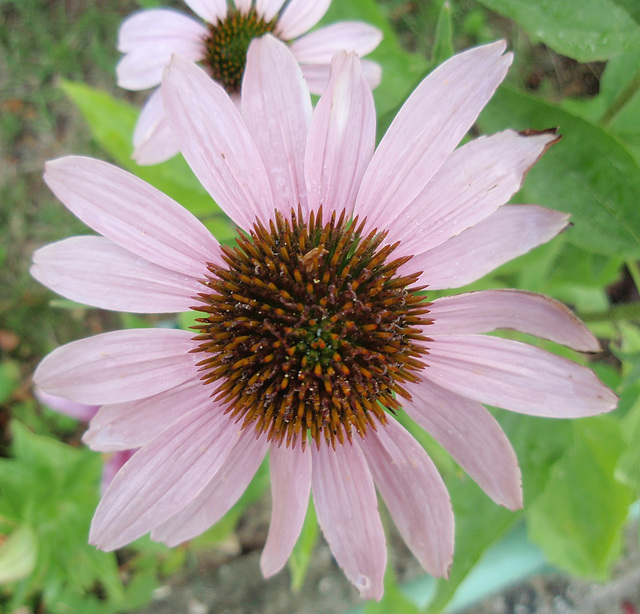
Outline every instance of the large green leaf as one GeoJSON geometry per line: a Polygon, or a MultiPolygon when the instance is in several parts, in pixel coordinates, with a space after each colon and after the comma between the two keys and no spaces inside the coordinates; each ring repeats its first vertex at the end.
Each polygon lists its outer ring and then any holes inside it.
{"type": "Polygon", "coordinates": [[[515,21],[534,38],[543,42],[557,52],[582,62],[604,60],[621,53],[640,49],[640,26],[629,13],[612,0],[479,0],[483,5],[515,21]]]}
{"type": "Polygon", "coordinates": [[[567,233],[567,239],[588,251],[613,256],[640,257],[640,167],[623,144],[600,127],[553,105],[507,87],[501,87],[480,117],[479,122],[484,131],[493,132],[510,127],[523,130],[528,128],[543,129],[558,126],[563,139],[548,151],[529,173],[523,193],[528,201],[570,213],[573,226],[567,233]]]}
{"type": "Polygon", "coordinates": [[[573,444],[554,466],[544,492],[528,508],[528,524],[530,538],[542,548],[549,561],[575,574],[603,580],[607,578],[612,564],[620,554],[622,532],[634,494],[631,489],[615,480],[614,473],[619,457],[625,446],[619,423],[612,416],[601,416],[572,422],[574,438],[573,444]]]}

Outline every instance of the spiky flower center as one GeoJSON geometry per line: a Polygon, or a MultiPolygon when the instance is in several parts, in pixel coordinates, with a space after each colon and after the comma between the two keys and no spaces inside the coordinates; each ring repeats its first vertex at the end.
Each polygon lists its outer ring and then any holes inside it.
{"type": "Polygon", "coordinates": [[[428,303],[414,285],[419,274],[400,276],[397,270],[411,258],[389,259],[397,245],[382,245],[386,234],[375,231],[363,237],[363,223],[334,215],[324,224],[321,210],[306,222],[292,211],[290,221],[278,213],[268,228],[258,220],[249,234],[240,234],[235,247],[221,247],[226,267],[211,264],[196,310],[206,314],[197,320],[199,351],[206,355],[199,363],[204,384],[216,384],[213,395],[244,428],[253,426],[257,434],[267,433],[269,439],[288,446],[305,445],[308,435],[319,445],[324,441],[333,446],[351,440],[354,432],[364,438],[368,428],[387,423],[385,408],[393,412],[401,407],[395,395],[410,398],[402,383],[417,380],[426,350],[420,325],[427,324],[428,303]]]}
{"type": "Polygon", "coordinates": [[[213,79],[221,83],[229,94],[239,92],[245,68],[247,51],[253,39],[274,31],[276,20],[267,22],[257,14],[256,10],[252,7],[246,15],[235,9],[229,9],[227,16],[215,25],[208,24],[209,34],[205,41],[206,54],[204,60],[210,71],[213,79]]]}

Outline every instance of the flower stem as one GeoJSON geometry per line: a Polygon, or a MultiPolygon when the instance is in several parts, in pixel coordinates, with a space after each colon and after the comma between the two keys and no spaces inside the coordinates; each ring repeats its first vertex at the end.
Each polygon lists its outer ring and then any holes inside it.
{"type": "Polygon", "coordinates": [[[640,89],[640,69],[627,86],[626,86],[601,117],[598,123],[602,126],[607,126],[622,109],[634,96],[640,89]]]}

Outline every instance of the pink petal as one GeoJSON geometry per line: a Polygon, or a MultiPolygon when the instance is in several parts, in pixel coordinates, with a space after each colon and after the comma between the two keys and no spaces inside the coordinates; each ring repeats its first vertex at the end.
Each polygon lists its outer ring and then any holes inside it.
{"type": "Polygon", "coordinates": [[[56,349],[43,359],[34,373],[34,382],[46,392],[82,403],[98,405],[135,400],[167,390],[192,378],[197,370],[196,363],[200,358],[198,354],[189,353],[196,347],[191,331],[147,328],[115,331],[101,334],[67,344],[56,349]]]}
{"type": "Polygon", "coordinates": [[[132,457],[136,450],[125,450],[110,454],[108,458],[105,460],[102,474],[101,487],[101,495],[105,495],[104,494],[118,472],[132,457]]]}
{"type": "Polygon", "coordinates": [[[268,177],[261,157],[237,109],[224,90],[209,77],[202,69],[178,57],[174,57],[165,75],[162,85],[165,109],[181,146],[182,153],[202,184],[218,204],[233,221],[245,229],[251,228],[256,218],[267,220],[273,216],[274,205],[268,177]]]}
{"type": "Polygon", "coordinates": [[[36,251],[33,256],[34,263],[30,270],[33,277],[56,292],[72,300],[96,307],[118,311],[145,313],[173,313],[187,311],[194,301],[191,297],[204,289],[197,280],[151,263],[120,247],[108,239],[94,236],[83,236],[71,238],[48,245],[36,251]]]}
{"type": "Polygon", "coordinates": [[[376,484],[399,531],[408,546],[427,572],[435,576],[448,576],[453,556],[454,534],[454,517],[448,492],[435,466],[423,448],[395,419],[389,417],[387,425],[378,427],[377,432],[371,430],[364,441],[360,444],[376,484]]]}
{"type": "Polygon", "coordinates": [[[186,507],[154,529],[151,535],[153,540],[162,542],[171,547],[196,537],[220,520],[238,500],[245,491],[264,458],[268,447],[265,435],[257,440],[254,430],[249,427],[243,431],[226,459],[204,488],[186,507]]]}
{"type": "Polygon", "coordinates": [[[453,236],[483,220],[511,198],[514,193],[521,188],[526,173],[552,143],[559,139],[554,132],[546,132],[525,137],[514,131],[508,130],[488,137],[480,137],[453,152],[433,178],[407,207],[404,211],[398,210],[391,214],[395,217],[388,227],[390,243],[402,240],[395,257],[434,248],[453,236]]]}
{"type": "Polygon", "coordinates": [[[332,0],[315,0],[311,2],[308,0],[290,0],[278,20],[275,32],[280,39],[289,40],[296,38],[309,30],[320,21],[330,6],[332,0]]]}
{"type": "Polygon", "coordinates": [[[147,260],[176,272],[195,277],[202,276],[205,263],[219,261],[219,243],[198,220],[176,202],[135,176],[107,163],[89,158],[73,156],[47,162],[44,180],[58,198],[78,217],[89,226],[122,247],[147,260]]]}
{"type": "Polygon", "coordinates": [[[489,291],[475,292],[436,299],[430,307],[429,317],[435,321],[426,328],[425,335],[438,335],[489,332],[500,329],[512,329],[554,341],[580,351],[597,352],[600,348],[599,342],[573,312],[561,303],[543,295],[514,290],[493,290],[489,291]]]}
{"type": "Polygon", "coordinates": [[[339,22],[319,29],[306,35],[291,43],[290,47],[297,61],[302,64],[330,64],[334,55],[340,51],[353,52],[360,56],[365,56],[376,48],[382,39],[382,32],[378,29],[363,22],[339,22]]]}
{"type": "Polygon", "coordinates": [[[268,35],[253,41],[248,50],[247,63],[242,86],[242,115],[265,164],[273,194],[278,194],[277,203],[278,209],[287,217],[301,205],[306,213],[306,200],[303,167],[306,139],[312,111],[310,96],[300,69],[285,44],[268,35]]]}
{"type": "MultiPolygon", "coordinates": [[[[302,64],[301,68],[311,94],[322,95],[327,86],[330,76],[330,64],[302,64]]],[[[382,72],[380,65],[375,62],[364,59],[360,61],[364,77],[370,89],[375,89],[380,83],[382,72]]]]}
{"type": "Polygon", "coordinates": [[[355,214],[368,217],[371,226],[375,227],[373,220],[394,219],[394,213],[405,209],[425,187],[472,125],[478,115],[506,74],[512,59],[511,54],[502,55],[506,43],[500,42],[479,47],[454,56],[435,70],[420,84],[400,110],[377,149],[366,173],[357,200],[355,214]]]}
{"type": "Polygon", "coordinates": [[[435,248],[418,255],[401,268],[402,272],[424,271],[419,283],[427,283],[432,290],[461,287],[480,278],[506,262],[550,240],[567,226],[569,215],[533,205],[504,205],[484,220],[435,248]]]}
{"type": "Polygon", "coordinates": [[[252,5],[252,0],[233,0],[235,4],[237,9],[243,14],[247,14],[249,11],[252,5]]]}
{"type": "Polygon", "coordinates": [[[270,467],[272,498],[272,512],[268,536],[260,560],[262,573],[265,578],[270,577],[282,569],[290,555],[302,529],[308,505],[311,486],[311,453],[309,449],[303,451],[299,445],[293,449],[272,445],[270,449],[270,467]]]}
{"type": "Polygon", "coordinates": [[[352,211],[361,180],[375,148],[376,117],[372,94],[363,77],[360,63],[355,54],[340,53],[333,59],[331,79],[327,88],[316,107],[309,132],[305,165],[309,209],[316,212],[322,204],[327,216],[335,211],[339,215],[343,210],[352,211]]]}
{"type": "Polygon", "coordinates": [[[139,165],[151,165],[160,163],[173,157],[179,153],[178,141],[174,136],[169,122],[165,115],[162,100],[161,91],[158,87],[151,95],[141,110],[134,132],[133,138],[134,150],[132,157],[139,165]]]}
{"type": "Polygon", "coordinates": [[[411,401],[403,400],[403,408],[410,417],[438,441],[495,502],[514,510],[522,507],[521,476],[516,456],[506,436],[493,416],[479,403],[458,395],[426,379],[419,383],[405,385],[413,397],[411,401]]]}
{"type": "Polygon", "coordinates": [[[211,388],[204,385],[198,378],[194,377],[173,388],[133,401],[103,405],[91,421],[88,430],[83,436],[83,442],[93,449],[100,451],[115,451],[141,447],[148,444],[171,424],[193,410],[207,406],[213,408],[211,397],[211,388]]]}
{"type": "Polygon", "coordinates": [[[131,90],[142,90],[158,85],[162,78],[162,73],[174,53],[195,61],[202,59],[205,53],[203,41],[208,35],[207,29],[199,22],[177,11],[166,9],[153,9],[138,12],[126,19],[120,27],[118,49],[126,54],[119,62],[116,69],[119,86],[131,90]]]}
{"type": "Polygon", "coordinates": [[[271,21],[278,13],[284,4],[285,0],[256,0],[256,10],[258,15],[263,17],[263,19],[267,22],[271,21]]]}
{"type": "Polygon", "coordinates": [[[358,445],[354,444],[337,445],[335,450],[323,443],[318,450],[312,443],[312,488],[319,524],[336,560],[348,578],[359,591],[363,599],[380,599],[383,593],[383,578],[386,565],[386,548],[384,534],[379,515],[374,484],[363,454],[358,445]]]}
{"type": "Polygon", "coordinates": [[[369,86],[373,90],[380,84],[382,76],[382,67],[376,62],[365,58],[361,60],[361,64],[364,76],[369,86]]]}
{"type": "Polygon", "coordinates": [[[227,0],[184,0],[194,13],[210,24],[215,25],[226,16],[228,11],[227,0]]]}
{"type": "Polygon", "coordinates": [[[99,405],[90,405],[73,402],[63,397],[53,395],[46,392],[35,386],[33,392],[36,399],[42,404],[58,412],[82,421],[87,422],[95,415],[99,408],[99,405]]]}
{"type": "Polygon", "coordinates": [[[423,377],[459,394],[484,403],[526,414],[549,417],[569,418],[595,415],[615,409],[618,399],[610,389],[603,385],[591,370],[566,359],[526,344],[511,340],[481,335],[450,335],[446,336],[434,336],[429,345],[428,368],[421,373],[423,377]]]}
{"type": "Polygon", "coordinates": [[[136,453],[115,477],[98,506],[92,524],[89,539],[90,543],[104,550],[113,550],[123,546],[155,528],[189,504],[207,485],[223,464],[238,439],[239,433],[237,425],[220,411],[207,407],[189,413],[136,453]]]}

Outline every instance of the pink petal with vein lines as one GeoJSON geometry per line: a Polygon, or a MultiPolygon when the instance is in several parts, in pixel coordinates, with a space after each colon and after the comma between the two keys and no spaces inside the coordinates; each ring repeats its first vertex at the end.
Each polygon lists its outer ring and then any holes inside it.
{"type": "Polygon", "coordinates": [[[302,529],[308,505],[311,486],[311,476],[312,470],[311,453],[309,449],[303,451],[299,445],[292,449],[272,445],[270,451],[270,467],[272,502],[271,522],[267,539],[260,559],[261,569],[265,578],[273,575],[282,569],[290,555],[302,529]]]}
{"type": "Polygon", "coordinates": [[[364,177],[356,205],[355,214],[368,217],[371,224],[380,219],[393,219],[395,212],[402,211],[416,197],[435,174],[471,126],[506,74],[512,59],[511,54],[502,55],[506,44],[502,41],[458,54],[433,71],[414,91],[397,115],[377,149],[364,177]]]}
{"type": "Polygon", "coordinates": [[[305,162],[305,172],[310,211],[317,211],[322,204],[326,215],[335,212],[339,215],[342,210],[352,211],[362,177],[371,158],[375,145],[376,118],[372,94],[362,74],[360,63],[354,54],[336,54],[332,64],[331,81],[316,107],[309,132],[305,162]]]}
{"type": "Polygon", "coordinates": [[[481,403],[458,395],[424,378],[420,383],[405,385],[413,397],[411,401],[403,400],[403,408],[412,419],[438,441],[458,463],[495,502],[514,510],[522,507],[521,476],[516,456],[510,443],[497,421],[481,403]]]}
{"type": "Polygon", "coordinates": [[[46,163],[45,181],[57,197],[78,217],[89,226],[125,249],[154,263],[180,273],[195,277],[202,275],[203,265],[208,262],[219,262],[219,243],[200,222],[184,208],[167,196],[133,175],[107,163],[89,158],[72,156],[46,163]]]}
{"type": "Polygon", "coordinates": [[[173,134],[170,124],[164,112],[161,91],[158,87],[151,95],[143,107],[138,118],[134,132],[133,139],[134,151],[131,157],[140,165],[150,165],[157,164],[171,158],[179,153],[178,141],[173,134]]]}
{"type": "Polygon", "coordinates": [[[403,240],[396,253],[396,257],[424,251],[425,247],[433,249],[453,236],[483,220],[508,201],[515,192],[521,188],[526,173],[550,145],[559,138],[552,132],[523,136],[514,131],[509,130],[487,137],[480,137],[453,152],[433,178],[404,210],[392,213],[394,219],[390,222],[388,243],[403,240]]]}
{"type": "Polygon", "coordinates": [[[79,236],[50,244],[36,251],[33,256],[34,263],[30,270],[33,277],[56,292],[72,300],[96,307],[118,311],[144,313],[174,313],[187,311],[194,302],[192,297],[205,288],[196,279],[159,266],[137,256],[102,237],[90,236],[79,236]]]}
{"type": "Polygon", "coordinates": [[[433,336],[433,341],[429,342],[428,368],[422,372],[422,376],[456,393],[484,403],[526,414],[556,418],[572,418],[596,415],[614,409],[618,399],[610,389],[603,385],[591,370],[559,356],[520,342],[483,335],[450,335],[446,336],[433,336]]]}
{"type": "Polygon", "coordinates": [[[191,10],[208,23],[215,25],[218,21],[227,15],[228,9],[227,0],[184,0],[191,10]]]}
{"type": "Polygon", "coordinates": [[[328,445],[322,444],[319,449],[311,444],[312,462],[312,489],[319,524],[336,560],[346,575],[358,590],[363,599],[380,599],[383,593],[383,579],[387,556],[384,533],[379,516],[374,484],[363,454],[356,442],[342,446],[337,444],[335,451],[328,445]]]}
{"type": "Polygon", "coordinates": [[[83,436],[83,442],[93,449],[100,451],[115,451],[141,447],[149,443],[170,425],[191,411],[207,406],[213,411],[222,411],[211,401],[211,390],[198,379],[193,378],[175,387],[134,401],[103,405],[89,424],[89,428],[83,436]]]}
{"type": "Polygon", "coordinates": [[[221,412],[212,412],[209,406],[189,413],[179,422],[166,429],[148,445],[137,452],[115,477],[102,499],[93,518],[89,539],[90,543],[104,550],[114,550],[134,540],[155,528],[189,504],[206,486],[223,464],[239,437],[239,428],[221,412]]]}
{"type": "Polygon", "coordinates": [[[251,428],[247,428],[243,432],[223,463],[202,491],[185,507],[174,516],[165,521],[153,530],[151,536],[153,540],[162,542],[171,547],[196,537],[221,519],[238,500],[248,486],[264,458],[268,447],[265,435],[258,439],[251,428]]]}
{"type": "Polygon", "coordinates": [[[188,353],[196,347],[192,332],[173,329],[159,329],[150,328],[122,330],[101,334],[73,342],[57,348],[43,359],[34,373],[34,382],[46,392],[82,403],[98,405],[135,400],[167,390],[193,378],[197,370],[196,363],[200,358],[198,354],[188,353]]]}
{"type": "Polygon", "coordinates": [[[401,273],[424,271],[418,283],[428,284],[431,290],[461,287],[482,277],[501,265],[548,241],[567,226],[569,215],[533,205],[504,205],[494,213],[477,224],[435,248],[415,256],[400,269],[401,273]]]}
{"type": "Polygon", "coordinates": [[[437,299],[430,306],[429,318],[433,318],[434,322],[426,327],[425,335],[437,335],[490,332],[499,329],[511,329],[548,339],[580,351],[589,352],[597,352],[600,348],[599,342],[580,320],[564,305],[546,296],[517,290],[492,290],[488,291],[473,292],[437,299]]]}
{"type": "Polygon", "coordinates": [[[217,84],[201,69],[175,55],[163,78],[162,88],[165,110],[180,144],[183,155],[202,184],[218,204],[233,221],[246,230],[251,228],[256,218],[267,220],[273,216],[274,202],[267,173],[259,153],[236,107],[222,87],[217,84]]]}
{"type": "Polygon", "coordinates": [[[278,13],[284,4],[285,0],[256,0],[256,10],[258,15],[263,17],[266,22],[271,21],[278,13]]]}
{"type": "Polygon", "coordinates": [[[45,392],[38,387],[34,385],[33,393],[37,400],[42,404],[58,412],[69,416],[81,421],[88,422],[95,416],[99,408],[99,405],[90,405],[73,402],[68,399],[50,394],[45,392]]]}
{"type": "Polygon", "coordinates": [[[273,194],[277,194],[276,205],[285,217],[289,217],[291,210],[297,211],[299,203],[303,212],[307,212],[303,165],[306,139],[312,111],[310,96],[300,69],[285,45],[271,35],[253,41],[249,48],[242,89],[242,112],[245,122],[264,161],[273,194]]]}
{"type": "Polygon", "coordinates": [[[366,458],[375,482],[396,525],[407,545],[428,573],[437,576],[447,576],[452,563],[454,539],[454,517],[448,492],[436,468],[424,449],[394,418],[389,417],[387,425],[378,427],[377,433],[371,430],[360,446],[366,458]]]}
{"type": "Polygon", "coordinates": [[[382,32],[378,29],[363,22],[338,22],[318,29],[306,35],[291,43],[290,48],[297,61],[302,64],[330,64],[335,54],[341,51],[354,52],[361,57],[373,51],[382,40],[382,32]]]}
{"type": "Polygon", "coordinates": [[[283,40],[287,41],[296,38],[311,29],[324,15],[331,4],[331,0],[314,0],[311,2],[308,0],[289,0],[284,10],[281,14],[277,22],[275,34],[283,40]]]}

